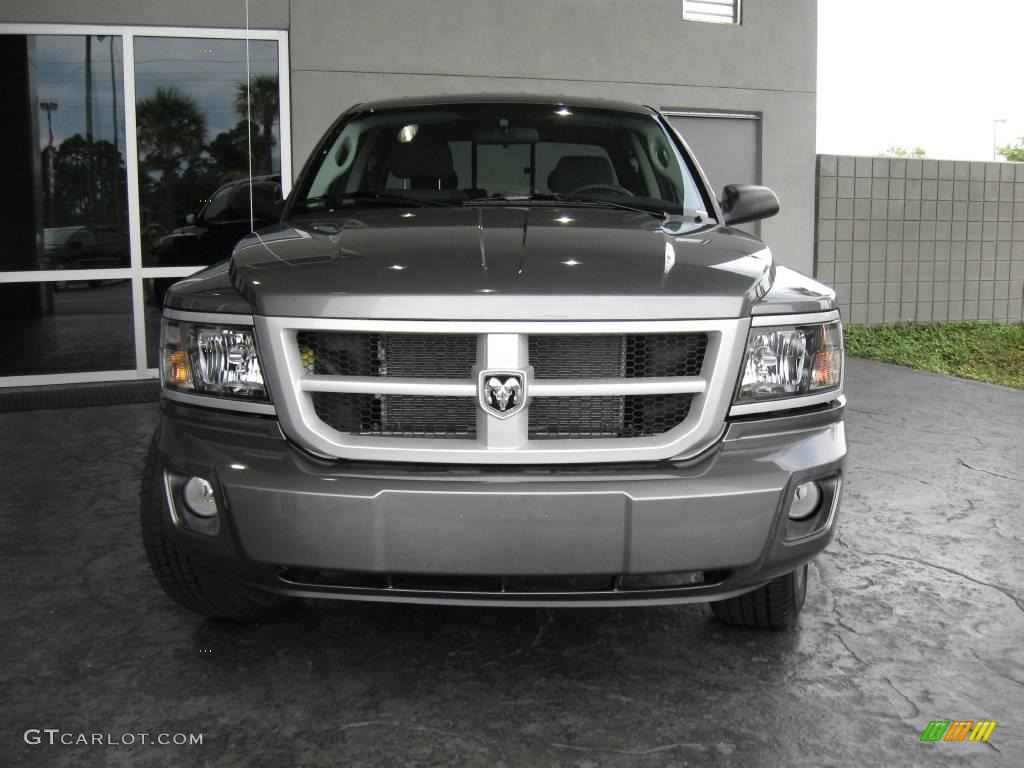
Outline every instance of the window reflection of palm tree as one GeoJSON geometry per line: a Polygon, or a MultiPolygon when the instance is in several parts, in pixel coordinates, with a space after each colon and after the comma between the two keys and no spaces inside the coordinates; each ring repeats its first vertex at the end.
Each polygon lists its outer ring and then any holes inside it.
{"type": "Polygon", "coordinates": [[[250,117],[250,101],[251,103],[251,120],[259,129],[258,135],[254,137],[253,148],[254,174],[266,174],[273,173],[273,147],[275,142],[273,135],[273,124],[278,117],[279,107],[279,84],[277,75],[262,74],[253,76],[250,80],[248,91],[244,82],[236,83],[235,111],[245,120],[250,117]]]}
{"type": "Polygon", "coordinates": [[[165,201],[164,222],[171,227],[175,219],[174,186],[183,165],[187,167],[197,160],[204,147],[206,132],[206,118],[193,97],[174,88],[160,88],[151,96],[139,101],[137,107],[138,141],[142,162],[160,172],[165,201]]]}

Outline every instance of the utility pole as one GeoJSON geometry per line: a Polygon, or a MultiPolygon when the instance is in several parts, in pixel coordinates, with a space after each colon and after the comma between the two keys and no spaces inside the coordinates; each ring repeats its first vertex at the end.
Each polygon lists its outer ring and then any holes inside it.
{"type": "Polygon", "coordinates": [[[48,132],[47,159],[48,167],[47,171],[48,175],[48,214],[47,219],[51,227],[55,225],[55,214],[54,210],[55,190],[54,142],[52,127],[52,112],[58,110],[58,102],[40,102],[40,109],[46,112],[48,132]]]}
{"type": "Polygon", "coordinates": [[[1008,121],[1005,119],[995,119],[993,122],[993,161],[997,161],[998,157],[997,126],[1000,123],[1004,124],[1008,121]]]}
{"type": "MultiPolygon", "coordinates": [[[[112,108],[113,158],[112,183],[113,187],[113,220],[117,229],[121,228],[122,221],[120,197],[120,185],[121,181],[120,166],[117,95],[114,48],[115,36],[109,35],[110,63],[110,80],[111,86],[112,108]]],[[[97,41],[102,42],[105,36],[98,36],[97,41]]]]}
{"type": "Polygon", "coordinates": [[[93,131],[92,66],[91,56],[92,52],[92,36],[85,35],[85,106],[86,128],[87,184],[87,220],[89,224],[94,224],[94,162],[93,131]]]}

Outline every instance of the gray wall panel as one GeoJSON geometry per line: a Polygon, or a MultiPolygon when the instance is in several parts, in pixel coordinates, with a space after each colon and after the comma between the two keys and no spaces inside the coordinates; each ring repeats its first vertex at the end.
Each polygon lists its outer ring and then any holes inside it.
{"type": "MultiPolygon", "coordinates": [[[[190,27],[194,26],[240,28],[245,26],[245,0],[167,0],[160,2],[149,0],[54,0],[0,0],[0,22],[150,25],[190,27]]],[[[285,0],[250,0],[250,27],[269,29],[287,29],[289,25],[289,3],[285,0]]]]}
{"type": "Polygon", "coordinates": [[[836,289],[845,321],[854,323],[967,321],[1021,322],[1024,317],[1024,163],[977,162],[923,159],[915,160],[821,155],[818,159],[816,276],[836,289]]]}
{"type": "Polygon", "coordinates": [[[680,0],[516,0],[433,0],[424,3],[405,0],[292,0],[293,66],[297,69],[363,72],[408,72],[451,75],[699,85],[816,91],[816,3],[812,0],[776,0],[745,3],[743,25],[682,23],[680,0]]]}
{"type": "Polygon", "coordinates": [[[713,188],[718,192],[727,184],[761,184],[760,141],[760,120],[690,115],[682,116],[670,115],[670,122],[685,138],[691,149],[699,157],[702,168],[713,188]]]}

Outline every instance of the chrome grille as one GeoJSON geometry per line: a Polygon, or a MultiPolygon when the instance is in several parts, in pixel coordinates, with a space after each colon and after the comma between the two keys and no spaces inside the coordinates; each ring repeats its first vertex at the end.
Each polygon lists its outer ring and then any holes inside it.
{"type": "Polygon", "coordinates": [[[646,378],[696,376],[700,375],[708,344],[708,335],[703,333],[679,334],[579,335],[532,335],[529,339],[529,357],[536,379],[608,378],[646,378]]]}
{"type": "Polygon", "coordinates": [[[656,321],[507,321],[359,320],[354,319],[254,317],[274,404],[286,435],[316,455],[356,460],[475,464],[544,464],[655,460],[690,455],[711,445],[720,434],[736,379],[749,319],[656,321]],[[481,399],[481,376],[519,374],[525,390],[524,408],[511,413],[492,412],[481,399]]]}
{"type": "Polygon", "coordinates": [[[476,406],[474,398],[456,397],[438,397],[407,395],[385,395],[315,392],[313,396],[313,405],[318,418],[335,430],[354,435],[406,438],[437,438],[470,439],[476,437],[476,406]]]}
{"type": "Polygon", "coordinates": [[[634,438],[662,434],[681,424],[688,417],[694,396],[686,393],[666,395],[613,396],[599,396],[583,398],[549,397],[534,398],[530,404],[529,423],[529,435],[531,439],[563,439],[634,438]]]}
{"type": "Polygon", "coordinates": [[[300,331],[296,337],[304,368],[308,374],[364,377],[455,378],[469,377],[476,362],[476,335],[430,334],[404,334],[300,331]]]}

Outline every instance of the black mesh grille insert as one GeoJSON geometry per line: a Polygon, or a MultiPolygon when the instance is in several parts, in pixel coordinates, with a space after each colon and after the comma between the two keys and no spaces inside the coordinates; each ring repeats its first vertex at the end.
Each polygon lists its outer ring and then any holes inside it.
{"type": "Polygon", "coordinates": [[[534,439],[629,438],[662,434],[681,424],[688,417],[694,394],[674,394],[625,396],[569,397],[545,397],[533,398],[529,406],[529,438],[534,439]]]}
{"type": "Polygon", "coordinates": [[[696,376],[700,374],[708,343],[708,336],[703,333],[679,334],[597,335],[536,335],[529,338],[529,356],[537,379],[593,378],[635,378],[696,376]]]}
{"type": "Polygon", "coordinates": [[[373,436],[471,439],[476,437],[476,402],[474,398],[463,397],[404,395],[384,395],[335,393],[313,392],[313,403],[316,414],[324,423],[338,431],[356,435],[373,436]]]}
{"type": "Polygon", "coordinates": [[[470,335],[360,333],[343,331],[300,331],[297,335],[297,343],[306,373],[320,375],[400,377],[419,378],[470,378],[476,361],[476,336],[470,335]]]}

